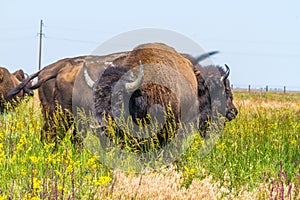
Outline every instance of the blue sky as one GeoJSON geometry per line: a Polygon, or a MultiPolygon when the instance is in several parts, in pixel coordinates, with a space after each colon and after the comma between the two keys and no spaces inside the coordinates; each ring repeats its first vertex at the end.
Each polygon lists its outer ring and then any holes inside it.
{"type": "Polygon", "coordinates": [[[99,45],[109,39],[121,33],[137,29],[148,28],[165,29],[177,32],[184,35],[197,43],[206,51],[219,50],[220,54],[213,57],[214,63],[222,65],[226,62],[231,68],[230,80],[234,86],[245,87],[250,84],[258,88],[267,86],[279,88],[286,85],[288,89],[295,89],[300,90],[300,1],[295,0],[279,1],[272,1],[268,0],[262,1],[255,0],[249,1],[190,1],[160,1],[156,0],[148,1],[138,1],[134,0],[120,1],[113,0],[105,1],[67,1],[32,1],[0,0],[0,65],[5,67],[12,71],[22,68],[29,73],[36,72],[38,65],[38,36],[40,19],[44,21],[44,29],[42,67],[63,58],[89,54],[99,45]]]}

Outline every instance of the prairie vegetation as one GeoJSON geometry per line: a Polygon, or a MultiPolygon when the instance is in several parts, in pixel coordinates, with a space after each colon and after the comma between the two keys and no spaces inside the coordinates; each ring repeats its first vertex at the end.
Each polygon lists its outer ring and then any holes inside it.
{"type": "Polygon", "coordinates": [[[125,171],[110,168],[101,163],[99,157],[82,146],[75,145],[71,143],[72,128],[64,133],[65,137],[59,139],[59,143],[41,143],[40,134],[43,124],[43,120],[38,101],[31,98],[23,102],[17,107],[0,116],[0,199],[300,199],[300,93],[279,94],[275,93],[256,93],[234,92],[234,102],[239,110],[237,118],[226,125],[214,146],[208,154],[202,156],[199,151],[205,141],[197,134],[192,137],[193,141],[189,148],[169,166],[165,166],[154,170],[150,169],[142,173],[137,173],[133,167],[125,171]]]}

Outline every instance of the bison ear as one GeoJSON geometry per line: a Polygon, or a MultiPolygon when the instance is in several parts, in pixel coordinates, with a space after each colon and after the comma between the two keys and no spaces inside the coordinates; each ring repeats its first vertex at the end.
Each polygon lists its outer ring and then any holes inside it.
{"type": "Polygon", "coordinates": [[[198,96],[201,96],[205,94],[208,90],[207,86],[206,85],[204,80],[200,80],[199,82],[198,80],[198,96]]]}
{"type": "Polygon", "coordinates": [[[201,75],[201,71],[199,70],[194,70],[194,73],[196,77],[200,75],[201,75]]]}
{"type": "Polygon", "coordinates": [[[205,81],[205,80],[202,75],[200,70],[195,70],[194,72],[197,80],[198,86],[198,95],[200,96],[207,92],[207,87],[205,81]]]}

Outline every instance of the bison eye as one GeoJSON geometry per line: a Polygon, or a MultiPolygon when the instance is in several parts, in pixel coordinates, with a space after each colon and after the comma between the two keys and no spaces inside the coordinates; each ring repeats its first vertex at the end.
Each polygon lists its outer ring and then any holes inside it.
{"type": "Polygon", "coordinates": [[[226,95],[229,95],[230,94],[230,90],[226,89],[225,91],[226,95]]]}

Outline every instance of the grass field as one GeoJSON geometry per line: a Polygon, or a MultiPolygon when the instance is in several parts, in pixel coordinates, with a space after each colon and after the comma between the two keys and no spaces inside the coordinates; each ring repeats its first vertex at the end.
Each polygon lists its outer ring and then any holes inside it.
{"type": "Polygon", "coordinates": [[[122,171],[111,169],[100,163],[97,157],[86,149],[73,145],[70,141],[71,129],[58,145],[51,143],[43,144],[40,140],[40,131],[43,125],[43,120],[37,100],[30,99],[26,102],[22,102],[18,107],[0,116],[0,200],[5,199],[300,199],[300,93],[290,93],[286,94],[234,92],[235,103],[239,111],[237,118],[226,125],[222,133],[210,153],[205,156],[199,156],[199,150],[203,144],[203,139],[196,135],[192,144],[171,166],[167,166],[154,170],[149,170],[142,174],[136,174],[134,170],[122,171]]]}

